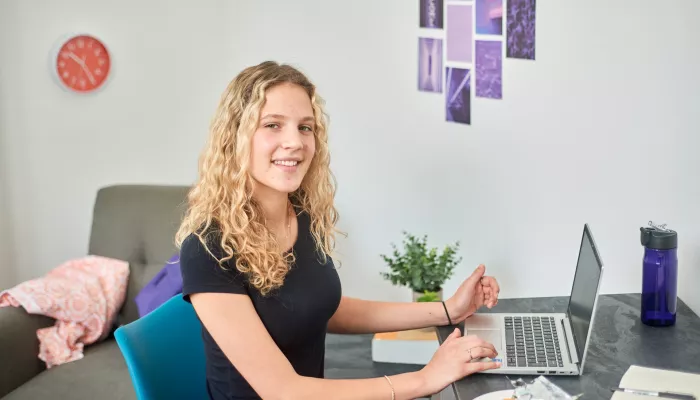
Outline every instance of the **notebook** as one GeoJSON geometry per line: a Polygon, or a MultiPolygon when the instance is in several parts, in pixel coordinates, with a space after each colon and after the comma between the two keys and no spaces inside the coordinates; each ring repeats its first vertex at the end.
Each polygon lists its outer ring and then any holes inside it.
{"type": "MultiPolygon", "coordinates": [[[[637,366],[633,365],[626,372],[620,382],[619,387],[623,388],[649,390],[656,391],[667,391],[687,393],[695,395],[700,400],[700,374],[696,374],[637,366]]],[[[610,400],[648,400],[652,397],[619,392],[615,392],[610,400]]]]}

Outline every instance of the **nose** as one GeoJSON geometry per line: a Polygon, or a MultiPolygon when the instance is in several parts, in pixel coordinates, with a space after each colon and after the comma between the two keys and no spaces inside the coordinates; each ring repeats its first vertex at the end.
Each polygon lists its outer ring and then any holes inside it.
{"type": "Polygon", "coordinates": [[[296,127],[291,125],[285,128],[283,133],[282,146],[283,148],[292,150],[301,149],[303,146],[302,135],[296,127]]]}

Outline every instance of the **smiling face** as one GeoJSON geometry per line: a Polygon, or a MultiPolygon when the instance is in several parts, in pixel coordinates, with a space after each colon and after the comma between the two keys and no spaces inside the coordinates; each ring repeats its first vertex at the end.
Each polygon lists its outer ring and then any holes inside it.
{"type": "Polygon", "coordinates": [[[274,86],[266,91],[265,103],[261,111],[258,127],[253,136],[251,154],[251,174],[255,182],[255,194],[259,196],[269,192],[292,193],[299,188],[309,168],[315,152],[315,121],[310,97],[304,89],[297,85],[286,83],[274,86]]]}

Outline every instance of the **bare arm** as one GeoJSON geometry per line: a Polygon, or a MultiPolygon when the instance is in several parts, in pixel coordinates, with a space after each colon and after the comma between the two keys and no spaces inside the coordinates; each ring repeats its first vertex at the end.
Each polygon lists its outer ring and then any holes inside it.
{"type": "MultiPolygon", "coordinates": [[[[304,377],[297,374],[292,366],[270,337],[255,310],[249,297],[245,295],[217,293],[199,293],[190,296],[193,306],[207,329],[227,357],[251,386],[262,398],[275,400],[300,399],[310,400],[317,399],[390,400],[392,391],[388,381],[383,377],[367,379],[324,379],[304,377]]],[[[396,399],[410,399],[430,395],[432,389],[421,371],[390,376],[395,392],[396,399]]]]}
{"type": "Polygon", "coordinates": [[[370,301],[347,297],[341,297],[341,304],[329,323],[329,331],[336,333],[374,333],[422,328],[459,323],[483,306],[491,308],[497,304],[500,287],[493,277],[485,276],[485,266],[479,265],[471,275],[461,284],[456,293],[445,302],[445,308],[441,302],[426,302],[422,303],[370,301]]]}
{"type": "Polygon", "coordinates": [[[329,322],[329,331],[335,333],[373,333],[397,331],[422,328],[449,324],[442,302],[384,302],[364,300],[343,296],[336,312],[329,322]]]}

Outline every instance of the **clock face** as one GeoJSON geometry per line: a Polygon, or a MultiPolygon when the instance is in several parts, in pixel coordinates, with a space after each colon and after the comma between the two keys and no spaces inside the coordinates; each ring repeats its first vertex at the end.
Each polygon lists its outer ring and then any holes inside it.
{"type": "Polygon", "coordinates": [[[84,93],[93,91],[101,86],[105,81],[110,71],[110,56],[105,46],[97,39],[88,35],[80,35],[72,37],[61,46],[57,54],[55,61],[55,65],[56,73],[60,82],[68,88],[75,91],[84,93]]]}

